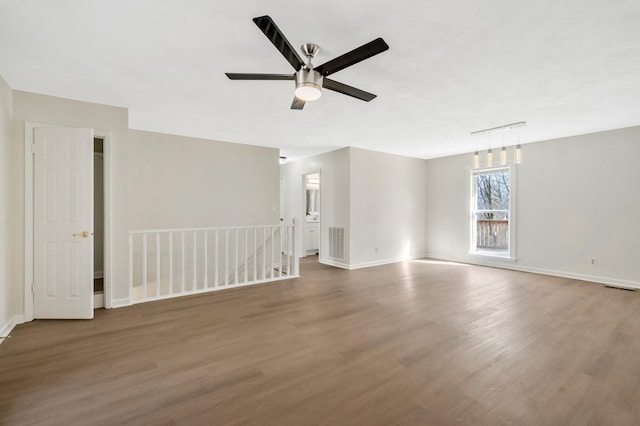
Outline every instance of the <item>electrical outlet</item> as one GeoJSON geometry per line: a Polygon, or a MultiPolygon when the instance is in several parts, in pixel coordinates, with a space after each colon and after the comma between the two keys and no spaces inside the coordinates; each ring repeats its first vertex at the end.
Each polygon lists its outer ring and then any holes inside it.
{"type": "Polygon", "coordinates": [[[590,258],[589,261],[590,265],[593,266],[597,266],[598,264],[598,258],[590,258]]]}

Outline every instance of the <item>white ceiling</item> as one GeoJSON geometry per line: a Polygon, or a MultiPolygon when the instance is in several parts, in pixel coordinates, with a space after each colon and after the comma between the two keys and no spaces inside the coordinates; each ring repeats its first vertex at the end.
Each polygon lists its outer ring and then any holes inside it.
{"type": "MultiPolygon", "coordinates": [[[[520,121],[529,123],[519,131],[523,143],[640,124],[640,0],[487,0],[325,1],[255,0],[228,2],[209,0],[1,0],[0,5],[0,73],[12,88],[129,108],[131,128],[280,148],[282,155],[295,158],[347,146],[352,146],[424,158],[450,155],[502,144],[502,136],[470,137],[469,132],[520,121]],[[295,47],[310,41],[322,47],[314,62],[316,66],[380,36],[390,45],[390,50],[332,75],[333,79],[379,95],[370,104],[325,89],[322,98],[297,112],[289,109],[293,95],[292,81],[230,81],[223,72],[291,73],[293,69],[256,26],[251,18],[269,14],[295,47]]],[[[507,145],[516,144],[515,132],[505,132],[507,145]]]]}

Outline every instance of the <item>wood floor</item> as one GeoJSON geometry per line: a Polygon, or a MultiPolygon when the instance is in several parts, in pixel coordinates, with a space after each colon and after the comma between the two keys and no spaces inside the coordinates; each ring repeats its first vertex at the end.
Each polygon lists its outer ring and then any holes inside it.
{"type": "Polygon", "coordinates": [[[98,312],[92,321],[36,321],[16,327],[11,337],[0,346],[0,425],[238,424],[261,425],[378,425],[382,424],[557,425],[640,425],[640,293],[609,289],[597,284],[489,268],[424,261],[407,262],[349,272],[321,265],[313,257],[301,263],[303,278],[98,312]]]}

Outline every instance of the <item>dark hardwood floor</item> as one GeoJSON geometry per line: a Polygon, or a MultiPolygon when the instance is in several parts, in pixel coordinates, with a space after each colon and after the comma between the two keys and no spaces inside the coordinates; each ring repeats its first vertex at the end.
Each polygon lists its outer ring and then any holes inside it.
{"type": "Polygon", "coordinates": [[[472,425],[640,425],[640,293],[610,289],[594,283],[489,268],[425,261],[408,262],[347,272],[318,264],[315,256],[301,263],[303,278],[109,310],[97,310],[94,321],[40,320],[18,326],[0,348],[0,425],[224,424],[291,425],[467,424],[472,425]]]}

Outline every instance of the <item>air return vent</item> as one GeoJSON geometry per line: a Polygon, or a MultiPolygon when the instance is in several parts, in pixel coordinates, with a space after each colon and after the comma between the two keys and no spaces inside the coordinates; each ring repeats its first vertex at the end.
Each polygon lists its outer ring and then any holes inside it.
{"type": "Polygon", "coordinates": [[[329,257],[335,259],[344,260],[344,248],[345,228],[329,227],[329,257]]]}
{"type": "Polygon", "coordinates": [[[626,291],[635,292],[636,290],[632,288],[623,287],[612,285],[605,285],[604,287],[613,289],[626,291]]]}

